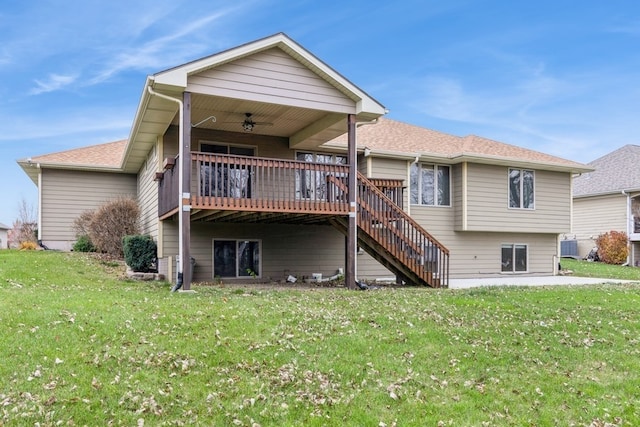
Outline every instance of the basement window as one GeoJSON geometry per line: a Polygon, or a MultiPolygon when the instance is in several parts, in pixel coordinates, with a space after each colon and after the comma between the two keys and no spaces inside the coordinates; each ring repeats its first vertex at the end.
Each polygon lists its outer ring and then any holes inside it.
{"type": "Polygon", "coordinates": [[[528,271],[528,247],[524,244],[503,244],[501,250],[502,256],[501,265],[502,263],[501,271],[507,273],[524,272],[528,271]]]}

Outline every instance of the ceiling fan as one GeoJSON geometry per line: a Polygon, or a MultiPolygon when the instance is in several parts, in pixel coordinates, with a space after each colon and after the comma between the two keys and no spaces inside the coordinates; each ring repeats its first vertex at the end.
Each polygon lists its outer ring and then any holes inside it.
{"type": "MultiPolygon", "coordinates": [[[[272,126],[273,124],[274,123],[262,122],[257,122],[253,120],[253,114],[248,112],[246,113],[245,114],[245,119],[241,122],[239,122],[245,132],[249,132],[253,131],[254,127],[257,126],[272,126]]],[[[237,122],[225,122],[228,123],[239,123],[237,122]]]]}

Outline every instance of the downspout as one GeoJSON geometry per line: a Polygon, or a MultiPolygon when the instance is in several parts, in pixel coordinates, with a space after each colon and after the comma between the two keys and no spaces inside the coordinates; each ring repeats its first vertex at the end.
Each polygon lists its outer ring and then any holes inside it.
{"type": "Polygon", "coordinates": [[[38,170],[38,217],[37,219],[38,223],[37,238],[38,242],[42,242],[42,171],[40,163],[36,163],[36,167],[38,170]]]}
{"type": "MultiPolygon", "coordinates": [[[[356,239],[355,248],[348,248],[350,249],[354,249],[353,255],[353,280],[359,287],[361,286],[358,280],[357,251],[357,243],[358,213],[357,195],[354,199],[350,198],[350,211],[349,215],[355,217],[356,239]]],[[[356,152],[357,148],[357,129],[363,126],[376,124],[379,120],[376,118],[369,121],[363,122],[356,122],[355,124],[353,146],[353,155],[355,158],[355,170],[351,179],[352,188],[357,192],[358,184],[358,179],[357,177],[359,170],[357,163],[357,156],[356,152]]],[[[370,162],[370,150],[365,149],[366,162],[370,162]]],[[[347,281],[347,287],[349,287],[349,283],[347,281]]],[[[367,170],[368,168],[369,163],[367,163],[367,170]]],[[[350,146],[348,150],[352,150],[350,146]]]]}
{"type": "MultiPolygon", "coordinates": [[[[168,96],[154,91],[151,86],[147,86],[148,92],[151,94],[170,101],[175,102],[179,105],[179,137],[178,141],[179,147],[179,154],[180,162],[178,162],[179,186],[178,185],[179,196],[179,200],[183,201],[183,191],[182,168],[184,151],[183,148],[183,133],[181,128],[183,125],[183,121],[184,107],[183,102],[179,99],[168,96]]],[[[176,291],[182,287],[183,279],[183,270],[184,259],[183,255],[184,249],[182,244],[183,238],[183,216],[180,212],[178,216],[179,221],[178,230],[178,243],[179,241],[178,255],[179,259],[177,263],[176,283],[172,290],[172,291],[176,291]]],[[[180,209],[182,209],[182,204],[180,201],[180,209]]]]}
{"type": "MultiPolygon", "coordinates": [[[[626,230],[627,236],[629,240],[628,242],[632,250],[633,246],[630,239],[631,235],[631,215],[630,217],[631,209],[631,199],[629,194],[624,189],[621,190],[621,194],[626,197],[626,230]]],[[[627,258],[627,262],[623,265],[631,265],[631,252],[630,250],[627,258]]]]}

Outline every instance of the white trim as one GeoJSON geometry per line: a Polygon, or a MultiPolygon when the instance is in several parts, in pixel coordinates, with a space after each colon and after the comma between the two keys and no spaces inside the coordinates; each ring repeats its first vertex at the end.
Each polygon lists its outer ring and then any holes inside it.
{"type": "Polygon", "coordinates": [[[42,240],[42,183],[42,169],[40,168],[40,164],[38,164],[38,186],[37,184],[38,190],[38,231],[37,229],[38,236],[38,240],[42,240]]]}
{"type": "Polygon", "coordinates": [[[512,242],[508,243],[500,243],[500,270],[501,274],[510,275],[523,274],[527,274],[529,271],[529,244],[525,243],[519,243],[512,242]],[[515,252],[517,246],[524,246],[526,250],[526,270],[522,271],[516,271],[515,268],[516,255],[515,252]],[[502,271],[502,249],[506,246],[512,246],[512,255],[513,265],[511,271],[502,271]]]}
{"type": "Polygon", "coordinates": [[[452,169],[451,165],[434,163],[412,162],[409,166],[409,178],[408,182],[409,204],[414,206],[423,207],[450,208],[452,207],[452,169]],[[434,174],[433,186],[434,188],[434,204],[414,203],[412,202],[411,181],[411,170],[414,164],[418,167],[419,176],[418,177],[418,200],[420,203],[422,184],[421,173],[423,166],[431,166],[434,174]],[[438,176],[437,169],[440,167],[446,167],[449,171],[448,177],[449,183],[448,187],[449,193],[449,204],[438,204],[438,176]]]}
{"type": "Polygon", "coordinates": [[[536,171],[532,169],[527,169],[515,167],[507,167],[507,193],[507,208],[511,210],[524,211],[536,211],[536,191],[537,187],[536,178],[536,171]],[[532,172],[533,178],[533,207],[529,208],[523,207],[524,183],[524,179],[522,179],[522,175],[524,171],[532,172]],[[520,171],[521,177],[519,185],[520,199],[520,207],[512,207],[510,203],[511,188],[511,184],[510,173],[511,170],[516,170],[520,171]]]}
{"type": "Polygon", "coordinates": [[[468,162],[463,162],[461,166],[462,171],[461,172],[462,178],[461,176],[462,184],[461,182],[462,202],[462,230],[468,230],[468,162]]]}

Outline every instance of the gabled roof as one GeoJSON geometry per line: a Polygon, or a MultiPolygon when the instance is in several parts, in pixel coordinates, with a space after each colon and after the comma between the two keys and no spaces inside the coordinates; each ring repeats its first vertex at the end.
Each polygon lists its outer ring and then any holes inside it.
{"type": "Polygon", "coordinates": [[[127,139],[113,142],[89,146],[42,155],[37,156],[27,159],[22,159],[18,161],[19,164],[32,180],[37,183],[37,168],[42,167],[47,167],[68,169],[75,170],[92,170],[97,171],[120,172],[120,167],[127,141],[127,139]]]}
{"type": "Polygon", "coordinates": [[[346,95],[359,103],[359,111],[369,111],[380,115],[386,112],[385,107],[339,73],[296,42],[284,33],[280,32],[271,36],[256,40],[170,69],[154,74],[153,78],[155,85],[186,88],[188,76],[193,75],[229,62],[275,47],[279,48],[330,83],[346,95]]]}
{"type": "MultiPolygon", "coordinates": [[[[325,63],[283,33],[277,34],[261,39],[157,73],[147,78],[129,137],[129,142],[126,148],[122,166],[123,170],[130,172],[138,171],[157,135],[162,135],[172,121],[178,109],[178,103],[166,98],[181,99],[183,91],[187,88],[189,77],[228,63],[274,48],[280,49],[327,82],[353,101],[355,106],[354,113],[359,116],[370,119],[386,114],[385,107],[325,63]],[[150,90],[166,96],[162,97],[151,95],[150,90]]],[[[303,134],[307,139],[311,135],[303,134]]]]}
{"type": "MultiPolygon", "coordinates": [[[[538,169],[564,171],[579,173],[593,170],[589,167],[580,163],[532,150],[472,135],[460,137],[381,117],[375,124],[368,124],[357,128],[357,143],[359,148],[368,150],[373,154],[381,156],[414,158],[418,157],[424,161],[439,161],[447,163],[457,163],[468,161],[479,163],[534,167],[538,169]]],[[[342,136],[331,141],[326,145],[335,145],[344,146],[346,142],[346,137],[342,136]]]]}
{"type": "Polygon", "coordinates": [[[610,194],[625,191],[640,191],[640,146],[636,145],[626,145],[587,164],[596,170],[584,174],[574,180],[573,194],[575,197],[610,194]]]}

